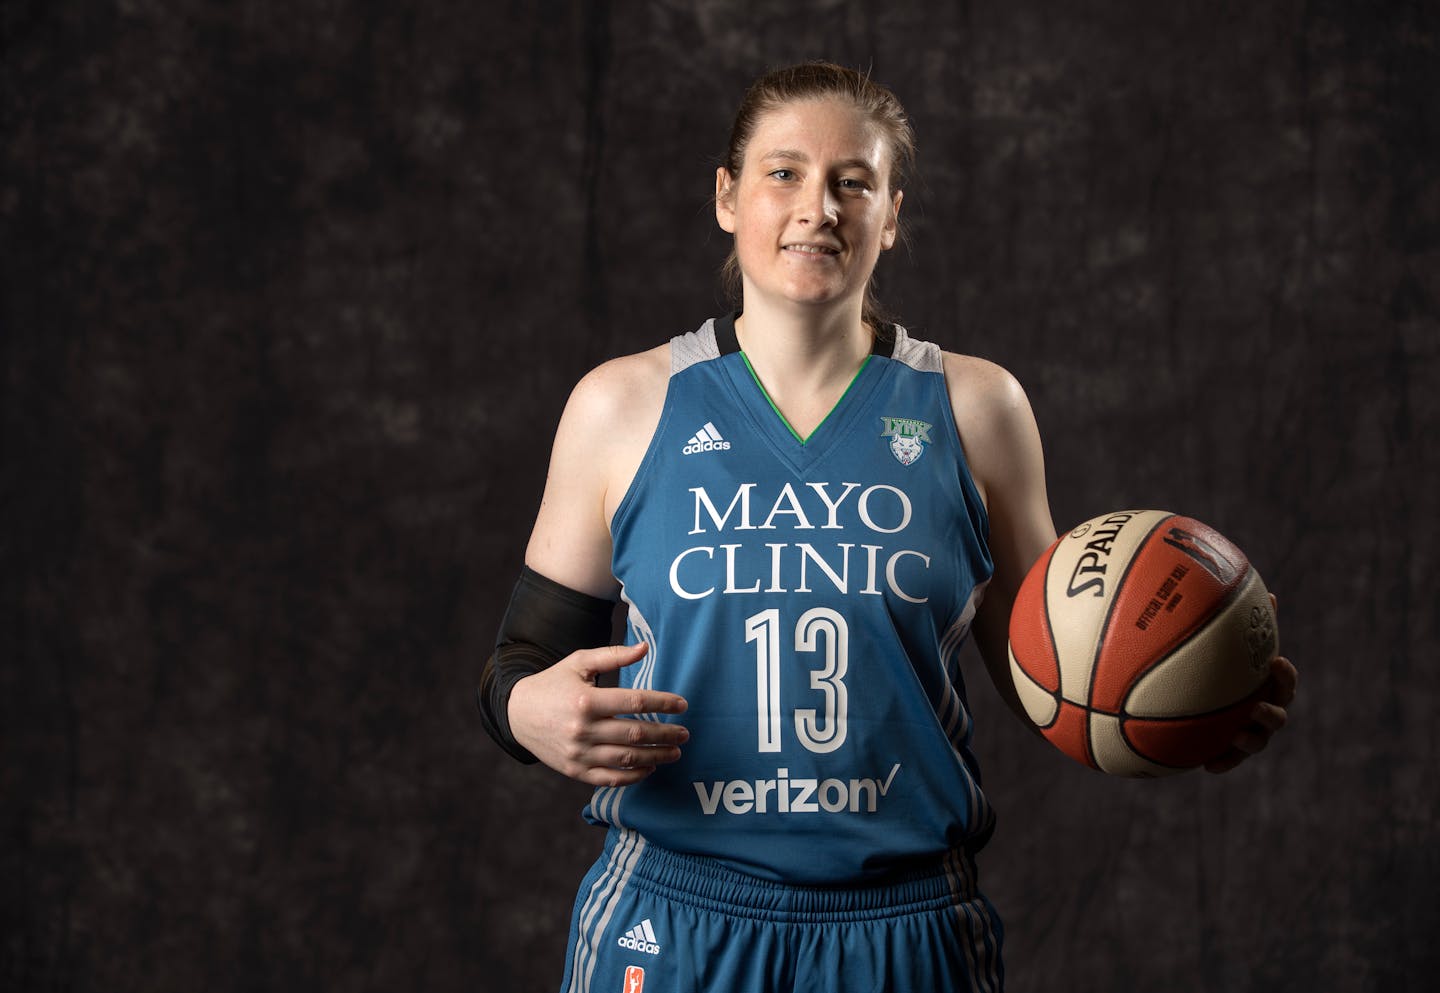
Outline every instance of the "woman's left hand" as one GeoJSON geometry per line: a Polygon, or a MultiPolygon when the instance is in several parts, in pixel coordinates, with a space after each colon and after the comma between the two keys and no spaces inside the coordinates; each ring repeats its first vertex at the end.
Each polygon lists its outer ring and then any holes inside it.
{"type": "MultiPolygon", "coordinates": [[[[1206,771],[1214,773],[1228,772],[1248,758],[1264,750],[1275,733],[1285,726],[1287,719],[1287,709],[1295,696],[1298,680],[1297,668],[1285,657],[1278,656],[1271,661],[1267,697],[1255,705],[1251,715],[1251,722],[1237,734],[1227,751],[1204,765],[1206,771]]],[[[1276,605],[1272,594],[1272,608],[1276,605]]]]}

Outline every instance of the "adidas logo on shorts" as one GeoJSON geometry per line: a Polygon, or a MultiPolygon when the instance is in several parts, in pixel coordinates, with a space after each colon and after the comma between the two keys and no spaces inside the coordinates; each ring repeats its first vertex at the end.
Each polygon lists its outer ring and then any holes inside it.
{"type": "Polygon", "coordinates": [[[651,920],[647,918],[617,939],[617,944],[623,948],[652,955],[659,955],[661,950],[652,926],[651,920]]]}
{"type": "Polygon", "coordinates": [[[722,438],[718,430],[712,422],[706,422],[702,429],[693,436],[681,451],[685,455],[730,449],[730,443],[722,438]]]}

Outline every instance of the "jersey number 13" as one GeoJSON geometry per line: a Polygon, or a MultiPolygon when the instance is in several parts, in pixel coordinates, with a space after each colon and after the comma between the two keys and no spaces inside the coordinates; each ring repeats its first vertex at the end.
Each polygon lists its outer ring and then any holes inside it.
{"type": "MultiPolygon", "coordinates": [[[[810,687],[822,696],[823,708],[796,709],[793,716],[795,734],[802,745],[813,753],[830,753],[844,744],[847,732],[848,694],[843,681],[848,669],[848,629],[844,616],[830,607],[816,607],[803,612],[794,628],[793,650],[798,654],[819,654],[818,665],[810,671],[810,687]]],[[[746,641],[756,645],[757,709],[759,720],[758,749],[761,753],[782,751],[782,727],[780,695],[781,618],[779,609],[771,608],[748,617],[745,623],[746,641]]]]}

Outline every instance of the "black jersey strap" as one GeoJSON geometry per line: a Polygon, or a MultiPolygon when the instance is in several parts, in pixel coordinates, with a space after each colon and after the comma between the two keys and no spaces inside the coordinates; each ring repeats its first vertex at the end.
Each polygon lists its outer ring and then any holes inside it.
{"type": "Polygon", "coordinates": [[[508,703],[514,684],[527,676],[543,671],[577,650],[609,645],[615,601],[594,597],[555,582],[525,566],[515,586],[497,635],[495,651],[483,668],[476,695],[482,723],[487,733],[512,757],[529,764],[538,760],[515,740],[508,720],[508,703]]]}
{"type": "MultiPolygon", "coordinates": [[[[714,319],[714,330],[717,349],[721,356],[741,351],[735,329],[736,320],[742,312],[738,310],[714,319]]],[[[894,324],[881,324],[872,336],[871,354],[892,359],[897,339],[896,329],[894,324]]]]}

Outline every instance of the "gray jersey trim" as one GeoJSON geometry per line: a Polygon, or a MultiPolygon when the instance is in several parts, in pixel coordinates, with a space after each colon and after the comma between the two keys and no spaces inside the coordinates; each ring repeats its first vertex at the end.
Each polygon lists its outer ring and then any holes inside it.
{"type": "Polygon", "coordinates": [[[892,358],[903,363],[919,372],[943,372],[943,357],[941,349],[934,343],[911,338],[905,328],[894,325],[895,343],[892,358]]]}
{"type": "Polygon", "coordinates": [[[716,341],[714,326],[714,318],[708,320],[696,331],[671,338],[671,376],[676,375],[695,364],[719,357],[719,350],[716,341]]]}
{"type": "MultiPolygon", "coordinates": [[[[671,338],[671,376],[676,375],[697,363],[718,358],[720,354],[715,332],[715,320],[711,317],[695,331],[671,338]]],[[[943,357],[940,347],[934,343],[912,338],[903,327],[896,325],[894,329],[895,341],[891,357],[920,372],[943,372],[943,357]]]]}

